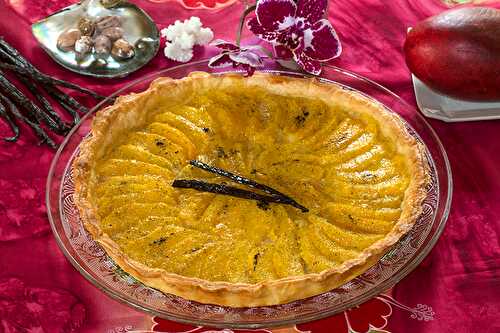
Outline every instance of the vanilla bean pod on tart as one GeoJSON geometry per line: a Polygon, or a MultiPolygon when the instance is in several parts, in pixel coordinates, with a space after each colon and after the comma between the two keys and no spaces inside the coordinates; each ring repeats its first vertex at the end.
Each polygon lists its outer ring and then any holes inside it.
{"type": "Polygon", "coordinates": [[[194,189],[199,191],[225,195],[246,199],[254,200],[265,205],[273,203],[289,204],[299,209],[303,212],[307,212],[309,210],[302,206],[296,207],[293,200],[288,197],[279,195],[264,195],[239,188],[222,184],[218,184],[210,183],[198,180],[177,179],[172,182],[172,187],[179,188],[194,189]]]}
{"type": "MultiPolygon", "coordinates": [[[[258,201],[276,202],[289,204],[299,209],[303,212],[308,212],[308,209],[298,203],[293,199],[286,195],[268,186],[258,183],[257,182],[239,175],[230,172],[207,164],[197,160],[191,160],[189,165],[191,165],[204,170],[230,179],[237,183],[249,186],[249,187],[261,190],[266,193],[271,195],[273,197],[279,198],[279,201],[266,200],[264,199],[258,201]]],[[[175,186],[175,182],[174,180],[174,188],[175,186]]]]}

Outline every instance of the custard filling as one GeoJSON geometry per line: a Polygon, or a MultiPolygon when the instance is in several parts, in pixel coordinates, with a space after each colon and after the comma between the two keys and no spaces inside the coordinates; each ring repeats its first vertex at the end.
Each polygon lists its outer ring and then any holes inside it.
{"type": "Polygon", "coordinates": [[[330,106],[323,102],[301,97],[282,97],[253,86],[243,91],[227,88],[196,93],[182,104],[157,110],[146,120],[146,125],[123,134],[96,165],[95,173],[97,181],[90,190],[94,195],[101,229],[111,237],[129,257],[152,268],[161,268],[171,273],[213,281],[252,283],[319,272],[330,269],[358,256],[360,252],[385,236],[400,218],[402,201],[410,180],[404,156],[399,154],[390,140],[383,136],[375,119],[350,109],[330,106]],[[173,179],[196,179],[214,183],[225,183],[227,179],[204,172],[188,164],[193,158],[255,180],[290,196],[309,209],[306,214],[291,206],[272,204],[264,206],[255,201],[171,187],[173,179]]]}

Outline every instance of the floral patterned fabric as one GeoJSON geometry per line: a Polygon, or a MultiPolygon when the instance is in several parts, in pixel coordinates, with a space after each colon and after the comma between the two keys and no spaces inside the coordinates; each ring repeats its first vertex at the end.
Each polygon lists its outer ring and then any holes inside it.
{"type": "MultiPolygon", "coordinates": [[[[500,332],[499,312],[500,274],[500,171],[499,121],[448,124],[437,121],[430,121],[443,142],[450,158],[454,179],[454,199],[447,227],[433,251],[418,268],[389,292],[344,313],[314,322],[277,330],[260,330],[256,332],[288,332],[339,333],[372,331],[416,333],[451,332],[457,333],[474,332],[489,333],[500,332]]],[[[45,332],[215,332],[213,328],[191,327],[152,317],[112,300],[84,279],[63,256],[50,232],[44,200],[46,178],[50,162],[54,154],[49,148],[37,146],[37,139],[23,126],[21,139],[15,145],[0,140],[0,333],[45,332]]],[[[343,54],[331,63],[369,77],[393,90],[410,103],[415,104],[410,75],[404,63],[402,46],[407,28],[424,18],[442,11],[456,1],[425,0],[330,0],[327,13],[342,43],[343,54]]],[[[0,34],[42,70],[54,76],[64,78],[106,94],[143,75],[176,64],[159,55],[148,65],[126,78],[111,80],[98,80],[70,73],[53,62],[36,44],[29,29],[31,23],[73,2],[69,0],[38,1],[34,0],[0,0],[0,34]]],[[[213,28],[216,38],[233,41],[242,4],[233,0],[133,0],[149,13],[161,28],[192,15],[199,16],[205,25],[213,28]]],[[[215,55],[219,52],[215,47],[195,48],[195,60],[215,55]]],[[[1,122],[0,136],[10,135],[9,128],[1,122]]],[[[258,41],[248,33],[244,38],[244,45],[258,41]]],[[[500,8],[500,1],[483,1],[480,3],[500,8]]]]}

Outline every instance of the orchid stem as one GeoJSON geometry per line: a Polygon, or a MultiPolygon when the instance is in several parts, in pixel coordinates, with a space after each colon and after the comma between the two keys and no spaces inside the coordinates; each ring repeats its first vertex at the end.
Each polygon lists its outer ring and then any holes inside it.
{"type": "Polygon", "coordinates": [[[239,25],[237,32],[236,39],[236,44],[238,47],[240,46],[241,36],[246,16],[252,12],[256,9],[256,5],[252,5],[252,6],[247,7],[240,18],[239,25]]]}

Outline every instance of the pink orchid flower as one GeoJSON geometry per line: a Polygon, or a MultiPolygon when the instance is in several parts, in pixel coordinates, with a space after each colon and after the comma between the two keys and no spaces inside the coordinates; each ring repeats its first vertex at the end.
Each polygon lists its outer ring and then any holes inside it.
{"type": "Polygon", "coordinates": [[[337,34],[329,21],[323,18],[327,7],[327,0],[298,0],[297,4],[291,0],[257,0],[256,17],[251,19],[247,23],[248,28],[258,37],[273,44],[276,52],[276,56],[282,59],[292,59],[307,72],[316,75],[321,74],[321,62],[330,60],[339,56],[342,49],[337,34]]]}
{"type": "Polygon", "coordinates": [[[256,67],[260,67],[264,65],[260,55],[255,51],[260,48],[257,46],[253,46],[241,47],[235,44],[219,39],[212,42],[211,45],[215,46],[223,50],[221,53],[211,58],[208,64],[209,67],[214,68],[222,68],[232,66],[235,68],[241,66],[246,72],[246,76],[251,76],[255,71],[256,67]]]}

